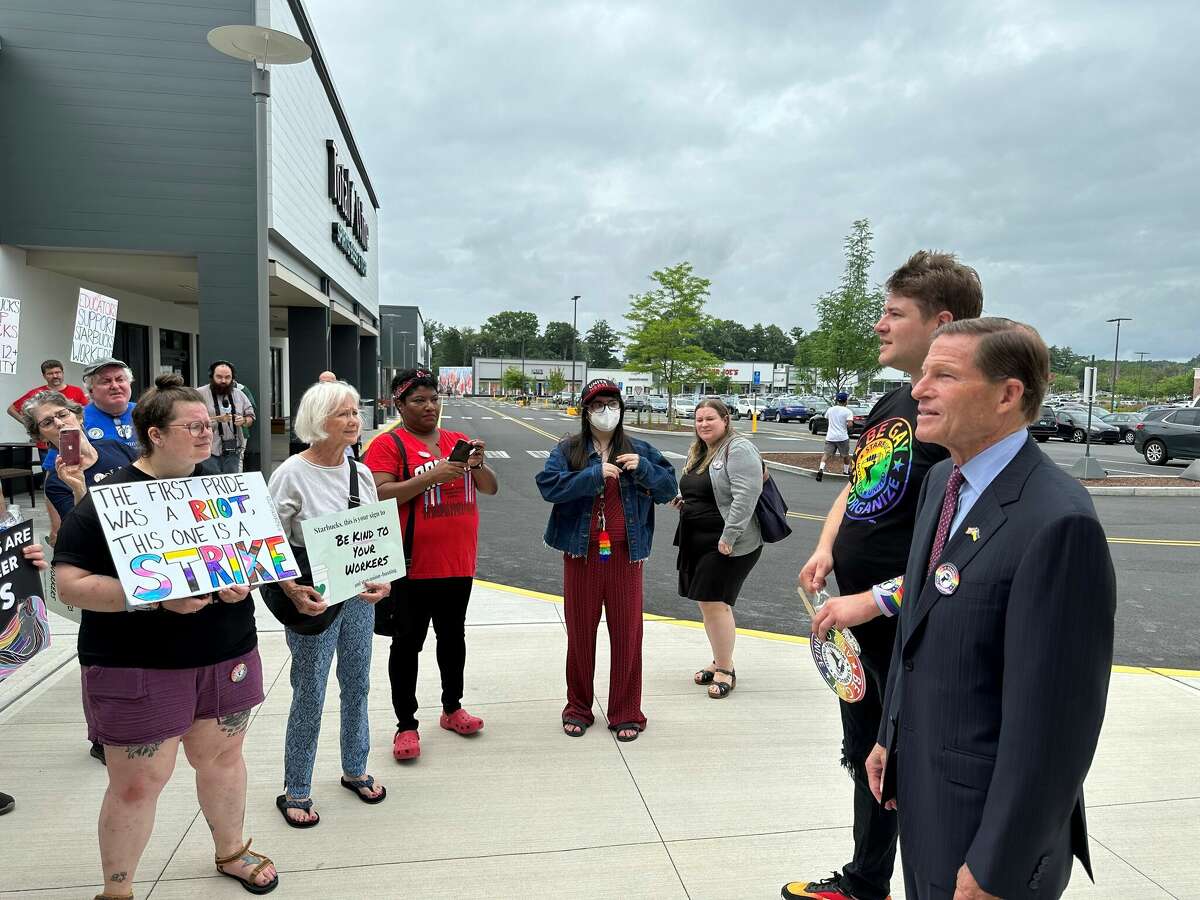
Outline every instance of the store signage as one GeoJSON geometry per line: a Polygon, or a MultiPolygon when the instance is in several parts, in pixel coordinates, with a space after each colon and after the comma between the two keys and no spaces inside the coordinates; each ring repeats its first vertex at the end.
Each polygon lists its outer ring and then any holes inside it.
{"type": "Polygon", "coordinates": [[[350,170],[338,162],[338,153],[335,141],[327,140],[328,184],[328,196],[344,224],[349,227],[349,232],[339,228],[339,223],[334,222],[333,241],[350,260],[361,276],[366,274],[366,259],[356,251],[357,259],[348,251],[354,249],[353,242],[364,252],[369,249],[369,226],[366,220],[362,199],[350,177],[350,170]]]}
{"type": "Polygon", "coordinates": [[[350,263],[360,275],[365,276],[367,271],[367,264],[366,259],[356,246],[349,231],[339,222],[334,221],[332,225],[332,238],[334,243],[348,259],[350,263]]]}

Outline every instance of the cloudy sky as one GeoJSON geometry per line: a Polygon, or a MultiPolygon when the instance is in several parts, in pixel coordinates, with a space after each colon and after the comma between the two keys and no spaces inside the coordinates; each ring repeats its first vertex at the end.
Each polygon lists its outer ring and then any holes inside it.
{"type": "Polygon", "coordinates": [[[1052,343],[1111,356],[1114,315],[1134,317],[1121,330],[1122,357],[1188,358],[1200,352],[1200,136],[1196,103],[1200,4],[1193,2],[816,3],[793,0],[706,2],[575,0],[403,3],[390,0],[305,0],[382,204],[382,300],[420,305],[429,319],[470,326],[503,309],[528,309],[543,319],[571,320],[570,295],[581,294],[580,329],[601,317],[622,328],[628,294],[646,289],[649,272],[686,259],[713,282],[709,312],[722,317],[812,328],[815,298],[839,282],[842,240],[857,217],[872,222],[879,282],[917,247],[951,249],[982,274],[986,312],[1028,320],[1052,343]]]}

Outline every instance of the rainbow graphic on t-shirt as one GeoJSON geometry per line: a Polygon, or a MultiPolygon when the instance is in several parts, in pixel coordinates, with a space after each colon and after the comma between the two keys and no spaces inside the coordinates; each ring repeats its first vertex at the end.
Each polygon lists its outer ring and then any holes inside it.
{"type": "Polygon", "coordinates": [[[850,492],[846,504],[846,517],[855,520],[875,520],[895,507],[904,496],[911,468],[913,441],[912,426],[905,418],[889,418],[874,426],[863,434],[858,443],[851,474],[850,492]]]}

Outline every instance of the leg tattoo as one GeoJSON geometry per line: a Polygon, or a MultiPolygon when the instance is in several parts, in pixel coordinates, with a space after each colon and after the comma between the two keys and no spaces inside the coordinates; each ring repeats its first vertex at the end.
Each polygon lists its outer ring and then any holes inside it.
{"type": "Polygon", "coordinates": [[[161,747],[162,741],[155,743],[125,747],[128,759],[143,758],[150,758],[154,756],[161,747]]]}
{"type": "Polygon", "coordinates": [[[126,881],[128,876],[127,872],[123,871],[122,872],[116,873],[111,876],[110,881],[117,883],[121,883],[126,881]]]}
{"type": "Polygon", "coordinates": [[[245,711],[234,713],[228,716],[217,718],[217,724],[227,736],[232,737],[242,734],[247,729],[251,715],[250,709],[245,711]]]}

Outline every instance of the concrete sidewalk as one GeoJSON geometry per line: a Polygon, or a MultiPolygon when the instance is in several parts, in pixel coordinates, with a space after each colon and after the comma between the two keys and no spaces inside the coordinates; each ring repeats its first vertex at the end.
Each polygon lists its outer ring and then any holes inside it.
{"type": "MultiPolygon", "coordinates": [[[[837,700],[819,679],[802,641],[745,635],[737,643],[739,686],[728,699],[714,703],[690,678],[710,657],[701,628],[651,617],[646,623],[644,689],[648,728],[638,741],[622,745],[602,726],[607,664],[597,674],[597,726],[577,740],[563,736],[559,724],[564,695],[565,634],[560,604],[480,582],[469,613],[466,706],[487,721],[482,734],[464,739],[436,727],[438,687],[432,635],[421,662],[423,757],[397,765],[389,755],[393,726],[386,671],[387,641],[376,638],[371,702],[373,750],[370,769],[390,790],[386,803],[366,807],[339,786],[337,683],[330,686],[313,789],[322,824],[309,832],[288,829],[273,806],[282,782],[282,748],[290,697],[287,651],[280,626],[260,611],[261,649],[269,692],[245,740],[249,779],[247,830],[257,849],[273,857],[282,875],[277,897],[393,897],[773,898],[790,879],[819,877],[846,862],[850,847],[850,783],[840,767],[837,700]]],[[[1200,679],[1121,671],[1114,674],[1104,735],[1087,787],[1096,886],[1077,868],[1068,896],[1086,898],[1200,897],[1200,790],[1193,753],[1200,744],[1200,679]]],[[[104,768],[88,756],[71,629],[58,619],[55,646],[0,686],[0,699],[21,695],[0,711],[0,788],[17,796],[16,810],[0,820],[0,898],[91,898],[99,882],[96,818],[106,782],[104,768]]],[[[160,800],[155,830],[137,875],[136,897],[164,900],[247,896],[236,883],[215,876],[209,836],[196,804],[192,773],[182,758],[160,800]]],[[[607,661],[607,639],[601,628],[598,659],[607,661]]]]}

